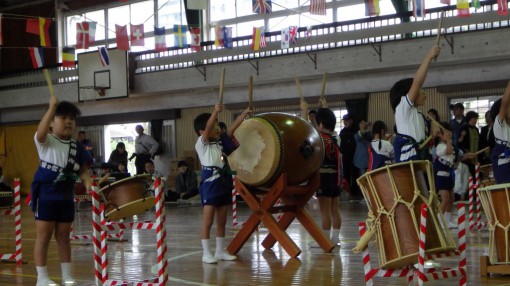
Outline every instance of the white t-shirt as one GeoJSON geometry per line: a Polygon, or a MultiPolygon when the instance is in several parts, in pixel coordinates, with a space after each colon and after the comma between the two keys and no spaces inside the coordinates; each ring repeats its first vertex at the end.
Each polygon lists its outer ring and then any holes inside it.
{"type": "Polygon", "coordinates": [[[63,140],[59,139],[52,134],[48,134],[46,138],[46,142],[42,143],[37,141],[37,131],[34,137],[34,139],[40,160],[56,165],[60,167],[65,168],[67,164],[69,155],[70,144],[70,140],[63,140]]]}
{"type": "Polygon", "coordinates": [[[426,130],[425,121],[423,115],[419,113],[416,107],[414,107],[414,103],[410,102],[408,95],[404,96],[406,97],[402,97],[400,102],[397,106],[395,110],[395,120],[398,133],[410,136],[414,138],[418,142],[426,138],[426,130]]]}
{"type": "Polygon", "coordinates": [[[199,158],[201,165],[207,167],[213,167],[223,168],[224,164],[222,160],[222,146],[220,145],[220,141],[204,142],[203,143],[202,136],[200,136],[195,144],[195,148],[199,158]]]}
{"type": "MultiPolygon", "coordinates": [[[[505,119],[501,120],[498,115],[493,126],[493,132],[496,140],[502,140],[508,142],[510,142],[510,128],[507,123],[505,119]]],[[[510,158],[498,158],[498,165],[501,165],[505,164],[510,163],[510,158]]]]}
{"type": "Polygon", "coordinates": [[[372,140],[371,144],[370,142],[373,151],[378,154],[386,156],[390,158],[393,158],[394,154],[393,156],[394,151],[393,147],[389,141],[384,140],[372,140]],[[381,142],[381,149],[379,149],[379,141],[381,142]]]}
{"type": "Polygon", "coordinates": [[[452,165],[454,164],[454,161],[455,157],[453,153],[448,155],[446,153],[447,149],[447,145],[445,143],[441,142],[437,145],[436,149],[436,153],[437,157],[442,159],[446,161],[452,165]]]}

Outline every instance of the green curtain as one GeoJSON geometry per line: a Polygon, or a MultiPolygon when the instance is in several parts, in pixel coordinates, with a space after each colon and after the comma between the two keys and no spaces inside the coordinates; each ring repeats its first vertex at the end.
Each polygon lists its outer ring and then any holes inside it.
{"type": "Polygon", "coordinates": [[[364,97],[366,98],[357,99],[345,100],[346,105],[348,113],[354,116],[354,123],[356,124],[363,120],[367,121],[368,113],[368,97],[364,97]]]}

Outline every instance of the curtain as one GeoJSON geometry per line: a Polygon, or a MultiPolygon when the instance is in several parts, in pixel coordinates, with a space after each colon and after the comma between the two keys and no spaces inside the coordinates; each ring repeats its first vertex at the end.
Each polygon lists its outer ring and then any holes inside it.
{"type": "Polygon", "coordinates": [[[151,134],[150,134],[160,145],[158,152],[163,152],[163,144],[162,140],[163,128],[163,120],[151,120],[150,122],[151,134]]]}

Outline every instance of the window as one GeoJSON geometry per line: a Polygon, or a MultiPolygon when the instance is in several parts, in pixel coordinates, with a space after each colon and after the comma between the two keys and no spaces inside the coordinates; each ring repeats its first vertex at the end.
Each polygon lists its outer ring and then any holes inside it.
{"type": "Polygon", "coordinates": [[[499,96],[485,96],[483,97],[457,98],[450,100],[450,104],[454,104],[459,102],[464,105],[464,115],[469,111],[474,111],[478,113],[479,117],[476,125],[479,129],[487,124],[485,118],[485,114],[490,108],[495,101],[501,97],[499,96]]]}
{"type": "MultiPolygon", "coordinates": [[[[105,17],[104,10],[98,10],[96,11],[88,12],[81,15],[74,15],[66,17],[66,45],[69,46],[76,45],[76,24],[82,22],[96,22],[95,41],[100,41],[105,39],[105,17]]],[[[80,49],[78,52],[88,51],[92,50],[96,50],[96,48],[89,48],[88,50],[84,50],[80,49]]]]}

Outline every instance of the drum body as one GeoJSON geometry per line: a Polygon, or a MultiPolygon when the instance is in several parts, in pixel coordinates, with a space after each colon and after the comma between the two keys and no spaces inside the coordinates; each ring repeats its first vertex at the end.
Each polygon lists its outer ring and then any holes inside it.
{"type": "Polygon", "coordinates": [[[8,208],[13,206],[14,205],[14,201],[13,192],[0,192],[0,208],[8,208]]]}
{"type": "Polygon", "coordinates": [[[380,257],[380,267],[392,269],[403,268],[418,262],[420,229],[420,208],[423,202],[428,205],[426,232],[426,253],[435,253],[455,250],[456,246],[450,231],[441,227],[441,219],[445,225],[443,215],[438,216],[439,210],[439,203],[435,192],[435,188],[432,165],[429,161],[411,161],[390,165],[368,172],[357,180],[369,208],[369,228],[375,227],[380,257]]]}
{"type": "Polygon", "coordinates": [[[486,164],[488,165],[484,165],[480,166],[479,171],[481,179],[480,182],[480,186],[483,187],[484,187],[496,184],[493,174],[492,164],[486,164]]]}
{"type": "Polygon", "coordinates": [[[106,204],[104,213],[106,221],[118,220],[141,213],[155,206],[155,199],[152,193],[147,190],[146,185],[148,180],[150,180],[150,175],[138,175],[117,181],[106,186],[99,190],[99,194],[102,196],[105,203],[106,204]]]}
{"type": "Polygon", "coordinates": [[[489,229],[490,233],[489,250],[490,254],[489,257],[491,264],[503,264],[510,265],[510,193],[510,184],[502,184],[494,185],[479,189],[478,193],[490,225],[489,229]]]}
{"type": "Polygon", "coordinates": [[[297,185],[309,179],[313,173],[320,169],[324,154],[324,148],[322,138],[316,129],[306,121],[298,117],[281,113],[265,113],[245,120],[234,133],[240,144],[239,148],[228,157],[231,168],[237,172],[237,177],[244,183],[250,186],[268,186],[272,183],[284,172],[287,176],[287,185],[297,185]]]}

